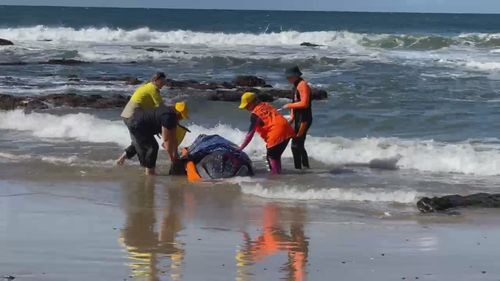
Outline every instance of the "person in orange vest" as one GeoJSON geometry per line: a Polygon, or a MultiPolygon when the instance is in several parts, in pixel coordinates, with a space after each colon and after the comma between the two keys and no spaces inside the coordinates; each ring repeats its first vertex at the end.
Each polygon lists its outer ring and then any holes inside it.
{"type": "Polygon", "coordinates": [[[240,109],[245,109],[251,112],[251,122],[249,130],[243,143],[240,147],[241,151],[249,144],[256,131],[263,138],[266,143],[267,153],[267,158],[271,174],[281,174],[281,156],[288,144],[290,140],[295,134],[294,130],[288,122],[278,111],[278,110],[268,103],[262,102],[256,97],[255,93],[249,92],[245,92],[241,98],[240,109]]]}
{"type": "Polygon", "coordinates": [[[291,109],[291,118],[290,122],[294,124],[296,135],[293,139],[291,147],[294,160],[294,165],[296,169],[302,169],[302,166],[306,168],[310,168],[308,155],[305,146],[306,135],[313,121],[311,97],[311,89],[307,82],[302,77],[302,73],[297,65],[285,70],[285,75],[290,83],[294,86],[293,95],[293,102],[285,105],[282,109],[291,109]]]}

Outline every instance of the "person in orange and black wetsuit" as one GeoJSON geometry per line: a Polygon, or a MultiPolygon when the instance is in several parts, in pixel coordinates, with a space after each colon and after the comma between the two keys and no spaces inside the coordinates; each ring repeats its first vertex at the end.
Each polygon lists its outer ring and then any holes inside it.
{"type": "Polygon", "coordinates": [[[291,118],[290,122],[294,125],[296,136],[292,139],[292,143],[291,147],[294,160],[294,165],[296,169],[303,169],[301,167],[310,168],[308,156],[305,146],[306,135],[313,121],[311,97],[311,89],[307,82],[302,77],[302,73],[297,65],[286,70],[285,73],[288,81],[294,86],[293,95],[293,102],[286,105],[282,108],[291,110],[291,118]]]}
{"type": "Polygon", "coordinates": [[[263,138],[266,143],[268,163],[272,174],[281,174],[281,156],[288,144],[290,140],[295,134],[293,129],[285,118],[273,106],[258,99],[255,94],[251,92],[247,92],[242,95],[241,100],[240,109],[245,109],[251,112],[251,125],[244,141],[240,148],[242,150],[249,144],[256,131],[263,138]]]}

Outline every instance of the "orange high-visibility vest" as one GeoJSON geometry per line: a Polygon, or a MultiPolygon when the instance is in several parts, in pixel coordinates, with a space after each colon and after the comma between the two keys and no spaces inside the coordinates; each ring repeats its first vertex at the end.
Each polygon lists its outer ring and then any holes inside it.
{"type": "Polygon", "coordinates": [[[271,148],[293,137],[295,133],[293,129],[289,123],[274,107],[267,103],[261,102],[256,106],[252,112],[256,115],[263,121],[264,125],[257,125],[256,130],[266,143],[267,148],[271,148]]]}

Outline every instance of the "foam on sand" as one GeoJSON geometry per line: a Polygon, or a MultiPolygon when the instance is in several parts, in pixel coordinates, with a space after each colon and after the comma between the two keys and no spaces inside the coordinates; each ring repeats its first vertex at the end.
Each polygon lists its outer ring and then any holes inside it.
{"type": "Polygon", "coordinates": [[[371,188],[367,189],[337,188],[317,188],[303,189],[296,187],[287,185],[269,188],[265,188],[259,183],[238,183],[241,187],[242,193],[259,197],[271,199],[298,200],[327,200],[350,201],[390,202],[405,203],[413,203],[419,196],[417,192],[412,190],[400,190],[388,191],[383,189],[371,188]]]}

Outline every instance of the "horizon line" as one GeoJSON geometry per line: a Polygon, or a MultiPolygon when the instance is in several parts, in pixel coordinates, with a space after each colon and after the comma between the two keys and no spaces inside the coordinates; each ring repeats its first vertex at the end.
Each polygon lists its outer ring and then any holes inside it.
{"type": "Polygon", "coordinates": [[[0,4],[0,7],[41,7],[64,8],[91,8],[114,9],[132,9],[155,10],[182,10],[205,11],[247,11],[270,12],[313,12],[336,13],[377,13],[384,14],[382,13],[391,14],[433,14],[440,15],[438,14],[451,15],[500,15],[500,12],[494,13],[472,12],[429,12],[413,11],[415,12],[407,11],[370,11],[340,10],[305,10],[283,9],[276,10],[258,9],[243,9],[221,8],[199,8],[157,7],[145,7],[135,6],[123,7],[101,6],[72,6],[50,5],[35,5],[27,4],[29,5],[7,4],[0,4]]]}

